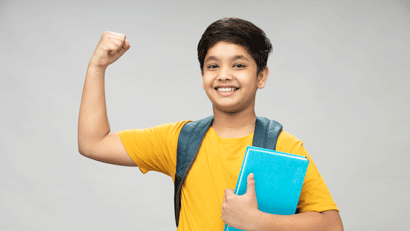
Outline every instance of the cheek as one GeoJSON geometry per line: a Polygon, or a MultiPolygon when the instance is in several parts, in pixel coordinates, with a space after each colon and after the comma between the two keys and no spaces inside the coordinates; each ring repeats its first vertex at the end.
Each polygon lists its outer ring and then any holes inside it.
{"type": "Polygon", "coordinates": [[[203,84],[202,86],[204,89],[212,86],[213,84],[212,78],[211,78],[208,76],[204,76],[203,79],[203,84]]]}

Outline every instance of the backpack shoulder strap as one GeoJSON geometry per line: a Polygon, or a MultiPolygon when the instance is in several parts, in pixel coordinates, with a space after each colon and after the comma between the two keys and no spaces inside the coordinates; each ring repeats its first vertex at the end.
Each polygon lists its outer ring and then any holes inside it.
{"type": "Polygon", "coordinates": [[[267,119],[268,118],[261,117],[257,117],[255,125],[255,128],[253,142],[252,146],[274,150],[276,150],[277,139],[283,127],[281,124],[276,121],[267,119]]]}
{"type": "Polygon", "coordinates": [[[180,132],[178,140],[177,155],[177,159],[175,179],[174,188],[174,203],[175,217],[177,228],[179,223],[179,217],[181,205],[181,190],[184,183],[186,177],[191,167],[194,162],[205,135],[209,129],[213,121],[213,115],[204,119],[187,123],[183,127],[180,132]]]}
{"type": "MultiPolygon", "coordinates": [[[[181,190],[187,175],[195,160],[205,135],[212,124],[213,120],[213,115],[204,119],[185,124],[179,135],[177,151],[177,161],[174,187],[174,208],[176,224],[178,228],[181,203],[181,190]]],[[[262,117],[257,117],[255,127],[253,142],[253,146],[275,150],[278,137],[283,128],[281,124],[273,120],[262,117]]]]}

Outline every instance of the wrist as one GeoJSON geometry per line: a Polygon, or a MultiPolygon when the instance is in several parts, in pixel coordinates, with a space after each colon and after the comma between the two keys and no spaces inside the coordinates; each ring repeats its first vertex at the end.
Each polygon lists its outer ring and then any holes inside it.
{"type": "Polygon", "coordinates": [[[88,65],[88,70],[91,70],[95,72],[100,72],[104,73],[106,69],[109,66],[105,66],[99,65],[94,62],[92,61],[94,60],[90,60],[89,64],[88,65]]]}
{"type": "Polygon", "coordinates": [[[254,213],[253,213],[249,228],[247,231],[252,231],[271,230],[282,230],[278,225],[277,221],[280,215],[276,215],[263,212],[259,210],[258,210],[254,213]]]}
{"type": "Polygon", "coordinates": [[[264,213],[259,210],[254,210],[256,211],[251,212],[249,218],[249,228],[245,230],[248,231],[256,231],[261,229],[261,219],[264,213]]]}

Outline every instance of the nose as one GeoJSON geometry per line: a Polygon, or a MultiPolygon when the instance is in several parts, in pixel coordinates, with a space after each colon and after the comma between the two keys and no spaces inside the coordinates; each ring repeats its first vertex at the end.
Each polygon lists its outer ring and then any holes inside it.
{"type": "Polygon", "coordinates": [[[217,79],[220,81],[224,81],[231,80],[232,78],[232,74],[228,68],[224,67],[225,68],[220,68],[220,70],[219,70],[217,79]]]}

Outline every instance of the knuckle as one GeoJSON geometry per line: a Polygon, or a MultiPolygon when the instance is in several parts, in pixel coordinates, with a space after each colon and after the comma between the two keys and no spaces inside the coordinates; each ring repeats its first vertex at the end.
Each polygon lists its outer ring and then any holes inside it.
{"type": "Polygon", "coordinates": [[[123,38],[124,40],[126,36],[125,35],[121,33],[113,32],[113,36],[114,35],[122,40],[123,38]]]}
{"type": "Polygon", "coordinates": [[[112,33],[111,31],[106,31],[103,33],[103,37],[107,37],[113,34],[112,33]]]}

